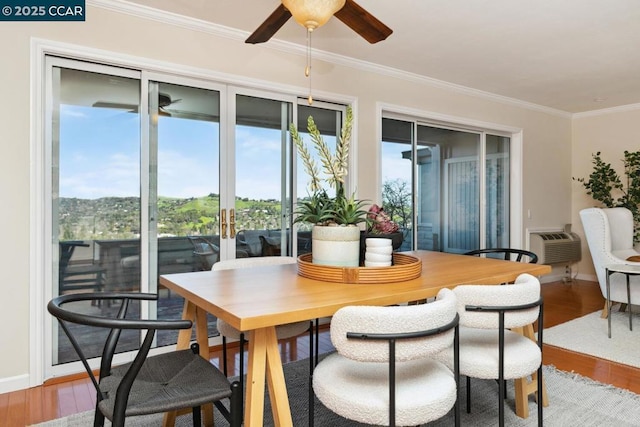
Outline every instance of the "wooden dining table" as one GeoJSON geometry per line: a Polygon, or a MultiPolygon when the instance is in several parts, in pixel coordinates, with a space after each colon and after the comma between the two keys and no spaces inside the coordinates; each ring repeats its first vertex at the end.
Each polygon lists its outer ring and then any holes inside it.
{"type": "MultiPolygon", "coordinates": [[[[226,321],[235,328],[249,334],[248,365],[244,422],[246,426],[263,426],[265,385],[268,387],[274,422],[278,426],[292,426],[292,419],[275,328],[277,325],[332,316],[340,308],[351,305],[368,305],[383,306],[421,300],[436,296],[441,288],[452,288],[461,284],[496,284],[511,282],[524,273],[540,276],[551,272],[551,266],[427,251],[402,252],[420,258],[422,265],[421,275],[415,279],[379,284],[346,284],[312,279],[299,275],[296,264],[216,271],[208,271],[162,275],[159,283],[186,299],[182,317],[193,321],[202,357],[209,358],[208,336],[206,314],[211,314],[226,321]]],[[[179,333],[177,348],[189,348],[192,330],[184,330],[179,333]]],[[[518,415],[527,417],[529,408],[520,408],[518,415]]],[[[529,394],[524,383],[520,391],[529,394]]],[[[532,329],[523,332],[527,335],[534,334],[532,329]]]]}

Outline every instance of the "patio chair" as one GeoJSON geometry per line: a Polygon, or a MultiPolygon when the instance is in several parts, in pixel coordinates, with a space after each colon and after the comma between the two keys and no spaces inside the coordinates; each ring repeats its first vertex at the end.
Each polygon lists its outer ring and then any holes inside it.
{"type": "MultiPolygon", "coordinates": [[[[198,266],[198,270],[203,271],[207,271],[211,270],[213,265],[218,262],[220,255],[220,248],[203,237],[197,236],[187,236],[193,247],[193,252],[199,264],[198,266]]],[[[246,258],[250,256],[244,249],[236,249],[236,258],[246,258]]]]}
{"type": "Polygon", "coordinates": [[[74,263],[71,261],[77,247],[89,247],[90,245],[81,241],[59,241],[59,267],[58,271],[59,277],[59,294],[61,295],[71,291],[86,290],[101,291],[104,286],[104,279],[105,269],[91,260],[90,262],[74,263]]]}
{"type": "Polygon", "coordinates": [[[157,294],[133,293],[82,293],[59,296],[48,303],[47,309],[58,321],[81,360],[97,392],[97,402],[94,418],[94,427],[103,426],[105,418],[109,419],[114,427],[125,426],[125,418],[142,415],[167,412],[192,407],[194,426],[201,426],[200,406],[213,403],[233,427],[241,425],[242,395],[237,381],[231,383],[214,365],[200,356],[197,344],[193,344],[190,349],[170,352],[148,357],[157,330],[189,329],[193,324],[188,320],[151,320],[126,318],[128,308],[135,303],[144,300],[157,300],[157,294]],[[99,379],[95,378],[82,349],[72,331],[78,329],[70,324],[81,325],[109,330],[101,357],[99,379]],[[121,331],[146,331],[143,341],[131,363],[113,367],[112,363],[121,331]],[[111,312],[115,315],[87,314],[80,309],[81,302],[103,301],[120,302],[119,310],[108,310],[101,313],[111,312]],[[224,400],[229,400],[229,408],[222,404],[224,400]]]}

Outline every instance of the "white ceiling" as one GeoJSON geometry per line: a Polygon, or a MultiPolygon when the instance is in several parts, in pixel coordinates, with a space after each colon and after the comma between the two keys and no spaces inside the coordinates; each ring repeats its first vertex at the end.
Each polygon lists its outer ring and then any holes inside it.
{"type": "MultiPolygon", "coordinates": [[[[640,0],[356,0],[359,4],[395,31],[387,40],[371,45],[335,18],[313,33],[313,49],[334,53],[425,77],[572,113],[602,109],[640,103],[640,0]]],[[[278,6],[279,0],[133,0],[132,2],[199,19],[245,32],[247,36],[278,6]]],[[[305,30],[291,18],[272,38],[302,45],[306,44],[305,30]]]]}

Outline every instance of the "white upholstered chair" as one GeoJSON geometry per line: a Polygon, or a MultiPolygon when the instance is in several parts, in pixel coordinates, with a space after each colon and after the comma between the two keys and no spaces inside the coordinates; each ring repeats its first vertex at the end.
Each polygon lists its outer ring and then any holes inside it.
{"type": "MultiPolygon", "coordinates": [[[[274,265],[293,264],[297,262],[296,258],[283,256],[283,257],[273,256],[275,257],[257,257],[241,258],[219,261],[212,265],[212,271],[246,268],[274,265]]],[[[217,328],[221,335],[223,340],[223,371],[227,376],[227,351],[226,349],[227,339],[234,339],[240,341],[240,378],[244,373],[244,366],[243,347],[245,339],[245,335],[221,319],[217,319],[217,328]]],[[[312,333],[311,322],[307,321],[303,321],[282,325],[276,326],[276,333],[278,340],[292,339],[307,331],[312,333]]],[[[288,343],[293,346],[293,342],[288,343]]]]}
{"type": "MultiPolygon", "coordinates": [[[[522,378],[532,375],[537,375],[537,384],[542,384],[542,302],[539,279],[529,274],[521,274],[513,284],[495,285],[459,285],[453,291],[456,296],[460,321],[460,349],[459,353],[460,375],[467,376],[467,412],[470,411],[471,378],[494,379],[498,381],[499,426],[504,426],[504,414],[505,380],[522,378]],[[511,329],[520,328],[530,325],[538,320],[538,343],[511,329]]],[[[542,425],[542,404],[538,404],[538,425],[542,425]]],[[[542,402],[542,386],[537,389],[537,402],[542,402]]],[[[451,363],[451,354],[441,353],[438,358],[442,357],[451,363]]],[[[526,399],[526,393],[522,398],[526,399]]]]}
{"type": "MultiPolygon", "coordinates": [[[[633,238],[634,233],[632,212],[625,208],[588,208],[580,211],[580,215],[591,256],[603,297],[606,299],[606,278],[605,269],[607,264],[631,264],[640,265],[640,262],[633,262],[626,260],[632,256],[640,256],[637,245],[634,249],[633,238]]],[[[621,274],[613,274],[610,278],[610,289],[611,301],[627,305],[626,277],[621,274]]],[[[631,276],[630,296],[631,304],[640,304],[640,276],[631,276]]],[[[608,317],[607,306],[605,301],[602,317],[608,317]]]]}
{"type": "Polygon", "coordinates": [[[419,425],[442,417],[455,407],[455,423],[459,425],[457,400],[458,376],[444,364],[429,357],[448,348],[456,347],[457,327],[456,298],[450,289],[442,289],[435,301],[427,304],[385,307],[359,306],[348,306],[337,311],[331,321],[331,340],[337,351],[319,362],[313,374],[313,390],[320,401],[329,409],[346,418],[364,423],[389,426],[402,425],[419,425]]]}

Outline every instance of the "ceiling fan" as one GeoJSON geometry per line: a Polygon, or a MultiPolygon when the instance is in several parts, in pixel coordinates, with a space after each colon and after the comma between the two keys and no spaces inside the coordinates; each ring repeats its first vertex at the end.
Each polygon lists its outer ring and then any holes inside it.
{"type": "MultiPolygon", "coordinates": [[[[158,115],[164,116],[171,117],[171,113],[165,110],[165,108],[171,105],[182,101],[182,99],[173,100],[169,94],[163,93],[158,93],[158,115]]],[[[138,113],[138,105],[134,104],[121,103],[106,101],[98,101],[94,103],[91,106],[96,107],[118,109],[128,110],[128,111],[138,113]]]]}
{"type": "Polygon", "coordinates": [[[333,15],[370,43],[373,44],[386,39],[393,31],[388,27],[352,0],[335,0],[331,1],[321,0],[281,0],[281,4],[276,9],[249,37],[245,42],[253,44],[267,42],[292,16],[299,23],[310,31],[322,25],[333,15]]]}
{"type": "Polygon", "coordinates": [[[163,93],[158,93],[158,115],[162,116],[171,117],[171,113],[165,110],[164,108],[179,102],[183,99],[172,100],[171,96],[167,94],[163,93]]]}

